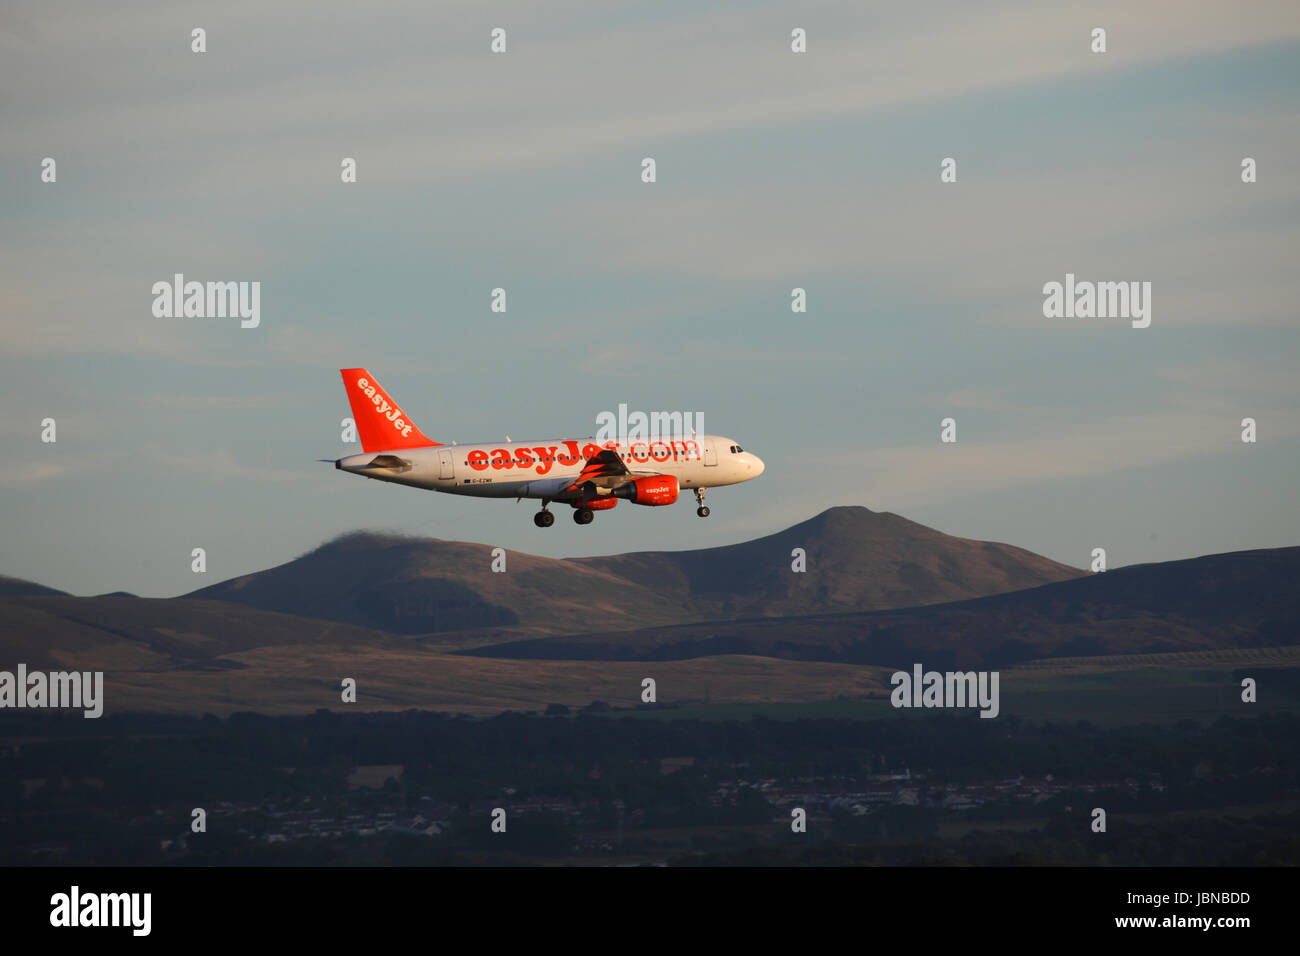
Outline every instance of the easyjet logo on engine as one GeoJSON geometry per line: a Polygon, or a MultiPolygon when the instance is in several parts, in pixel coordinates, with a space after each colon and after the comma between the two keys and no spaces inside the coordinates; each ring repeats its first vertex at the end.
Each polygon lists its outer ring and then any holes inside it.
{"type": "MultiPolygon", "coordinates": [[[[558,454],[560,446],[542,446],[512,450],[499,448],[488,451],[477,449],[467,455],[468,466],[477,471],[533,468],[539,474],[547,474],[556,463],[566,466],[572,466],[595,455],[603,448],[619,451],[619,442],[609,440],[602,445],[588,443],[580,447],[578,441],[566,440],[562,443],[567,452],[558,454]]],[[[638,463],[701,460],[698,442],[691,440],[633,442],[623,454],[626,459],[638,463]]]]}
{"type": "Polygon", "coordinates": [[[660,475],[638,478],[614,492],[614,494],[626,497],[637,505],[655,506],[670,505],[676,502],[679,492],[679,483],[674,475],[660,475]]]}
{"type": "Polygon", "coordinates": [[[402,419],[400,410],[388,402],[365,377],[359,377],[356,383],[357,387],[374,403],[376,413],[382,415],[390,421],[395,429],[404,437],[409,437],[412,426],[402,419]]]}

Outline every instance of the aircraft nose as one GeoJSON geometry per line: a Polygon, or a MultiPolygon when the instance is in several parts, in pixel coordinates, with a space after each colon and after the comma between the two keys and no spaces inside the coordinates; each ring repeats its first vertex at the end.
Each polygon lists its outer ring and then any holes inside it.
{"type": "Polygon", "coordinates": [[[753,459],[753,464],[755,475],[755,477],[762,474],[765,469],[765,465],[761,458],[755,455],[756,456],[751,456],[753,459]]]}

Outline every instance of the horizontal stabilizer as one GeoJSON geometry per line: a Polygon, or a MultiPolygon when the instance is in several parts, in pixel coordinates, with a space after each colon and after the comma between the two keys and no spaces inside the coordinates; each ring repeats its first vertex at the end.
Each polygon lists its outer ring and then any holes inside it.
{"type": "Polygon", "coordinates": [[[369,468],[379,468],[406,471],[412,468],[411,462],[394,455],[379,455],[367,464],[360,467],[369,468]]]}

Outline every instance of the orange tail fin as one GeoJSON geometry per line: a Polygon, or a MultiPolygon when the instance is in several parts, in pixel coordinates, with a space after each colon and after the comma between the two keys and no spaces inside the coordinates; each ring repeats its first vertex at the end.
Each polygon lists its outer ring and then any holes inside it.
{"type": "Polygon", "coordinates": [[[434,446],[440,444],[429,439],[412,422],[365,368],[341,369],[341,373],[364,452],[434,446]]]}

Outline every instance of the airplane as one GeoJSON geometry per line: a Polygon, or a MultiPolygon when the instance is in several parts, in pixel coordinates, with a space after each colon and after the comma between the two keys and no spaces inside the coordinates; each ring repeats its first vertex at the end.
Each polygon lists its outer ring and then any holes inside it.
{"type": "Polygon", "coordinates": [[[600,441],[594,438],[524,441],[443,444],[427,438],[365,368],[340,369],[363,452],[334,460],[337,469],[375,479],[453,494],[496,498],[541,499],[541,509],[533,518],[538,527],[551,527],[555,516],[547,507],[552,501],[570,504],[576,524],[591,524],[595,511],[613,509],[621,499],[643,506],[666,506],[677,502],[680,489],[693,489],[699,518],[710,514],[704,503],[705,490],[755,479],[766,469],[762,460],[729,438],[713,435],[672,436],[653,440],[629,439],[600,441]]]}

